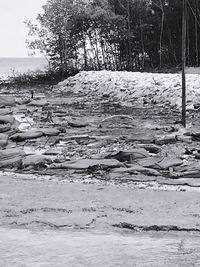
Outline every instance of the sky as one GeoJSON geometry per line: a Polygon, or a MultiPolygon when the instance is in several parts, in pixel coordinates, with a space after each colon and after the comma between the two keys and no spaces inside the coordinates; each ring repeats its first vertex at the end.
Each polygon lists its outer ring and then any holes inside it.
{"type": "Polygon", "coordinates": [[[42,12],[42,7],[48,0],[0,0],[0,58],[4,57],[28,57],[28,51],[27,46],[25,42],[28,37],[28,31],[23,21],[31,19],[34,23],[36,20],[37,14],[42,12]]]}

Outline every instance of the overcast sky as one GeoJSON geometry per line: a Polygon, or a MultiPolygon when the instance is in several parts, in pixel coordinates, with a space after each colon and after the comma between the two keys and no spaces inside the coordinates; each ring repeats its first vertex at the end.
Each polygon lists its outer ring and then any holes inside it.
{"type": "Polygon", "coordinates": [[[27,37],[28,32],[26,27],[24,21],[28,19],[34,20],[38,16],[36,15],[42,11],[42,7],[46,2],[48,0],[0,0],[0,57],[28,57],[27,48],[25,42],[28,36],[27,37]]]}

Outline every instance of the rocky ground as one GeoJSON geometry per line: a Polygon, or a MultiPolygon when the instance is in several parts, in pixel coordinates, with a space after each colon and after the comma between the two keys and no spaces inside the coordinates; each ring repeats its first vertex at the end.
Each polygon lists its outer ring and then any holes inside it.
{"type": "MultiPolygon", "coordinates": [[[[197,238],[200,231],[198,198],[200,183],[200,129],[199,125],[197,75],[189,76],[188,81],[195,81],[190,83],[188,94],[187,128],[185,130],[180,124],[180,83],[178,74],[154,74],[95,72],[88,73],[84,72],[53,87],[41,88],[1,88],[0,105],[0,167],[2,171],[1,180],[1,197],[0,224],[3,229],[24,229],[40,231],[63,231],[68,234],[72,231],[88,233],[95,230],[108,234],[127,231],[136,232],[158,232],[193,233],[197,238]]],[[[192,249],[193,261],[188,265],[196,264],[198,247],[192,249]]],[[[149,265],[139,264],[134,266],[166,266],[152,261],[149,265]]],[[[133,266],[125,265],[120,260],[113,265],[102,266],[133,266]]],[[[36,263],[23,266],[54,266],[36,263]]],[[[167,266],[180,266],[179,258],[175,264],[167,266]]],[[[3,263],[8,266],[9,255],[3,263]]],[[[147,242],[145,236],[144,243],[149,244],[147,250],[152,246],[147,242]]],[[[178,240],[190,240],[181,236],[178,240]]],[[[10,250],[3,251],[11,256],[10,250]]],[[[16,238],[14,243],[21,243],[16,238]]],[[[70,266],[77,266],[74,261],[70,266]]],[[[81,266],[85,266],[83,261],[81,266]]]]}

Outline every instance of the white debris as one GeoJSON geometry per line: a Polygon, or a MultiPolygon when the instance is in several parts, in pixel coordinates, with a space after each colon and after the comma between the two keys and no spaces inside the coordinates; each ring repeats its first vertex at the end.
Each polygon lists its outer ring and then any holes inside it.
{"type": "MultiPolygon", "coordinates": [[[[112,99],[120,100],[121,105],[122,104],[130,105],[132,103],[143,104],[145,100],[147,103],[168,104],[180,107],[181,105],[181,97],[182,93],[181,84],[181,73],[172,74],[152,73],[126,72],[115,72],[102,70],[104,71],[92,71],[88,72],[84,71],[73,77],[71,77],[58,84],[57,88],[61,91],[72,91],[77,94],[82,94],[85,96],[90,98],[96,96],[106,96],[106,95],[112,99]]],[[[200,84],[200,74],[186,74],[187,88],[187,103],[191,110],[191,106],[196,103],[200,103],[200,92],[199,88],[200,84]]]]}

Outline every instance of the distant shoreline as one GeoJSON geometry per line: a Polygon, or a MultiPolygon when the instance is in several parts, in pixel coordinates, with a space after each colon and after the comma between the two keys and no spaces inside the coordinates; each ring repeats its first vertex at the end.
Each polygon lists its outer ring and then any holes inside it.
{"type": "Polygon", "coordinates": [[[38,71],[39,72],[45,71],[45,68],[48,66],[47,61],[44,57],[37,57],[17,58],[1,58],[0,56],[0,78],[2,79],[6,79],[10,76],[13,76],[21,74],[25,74],[38,71]]]}

